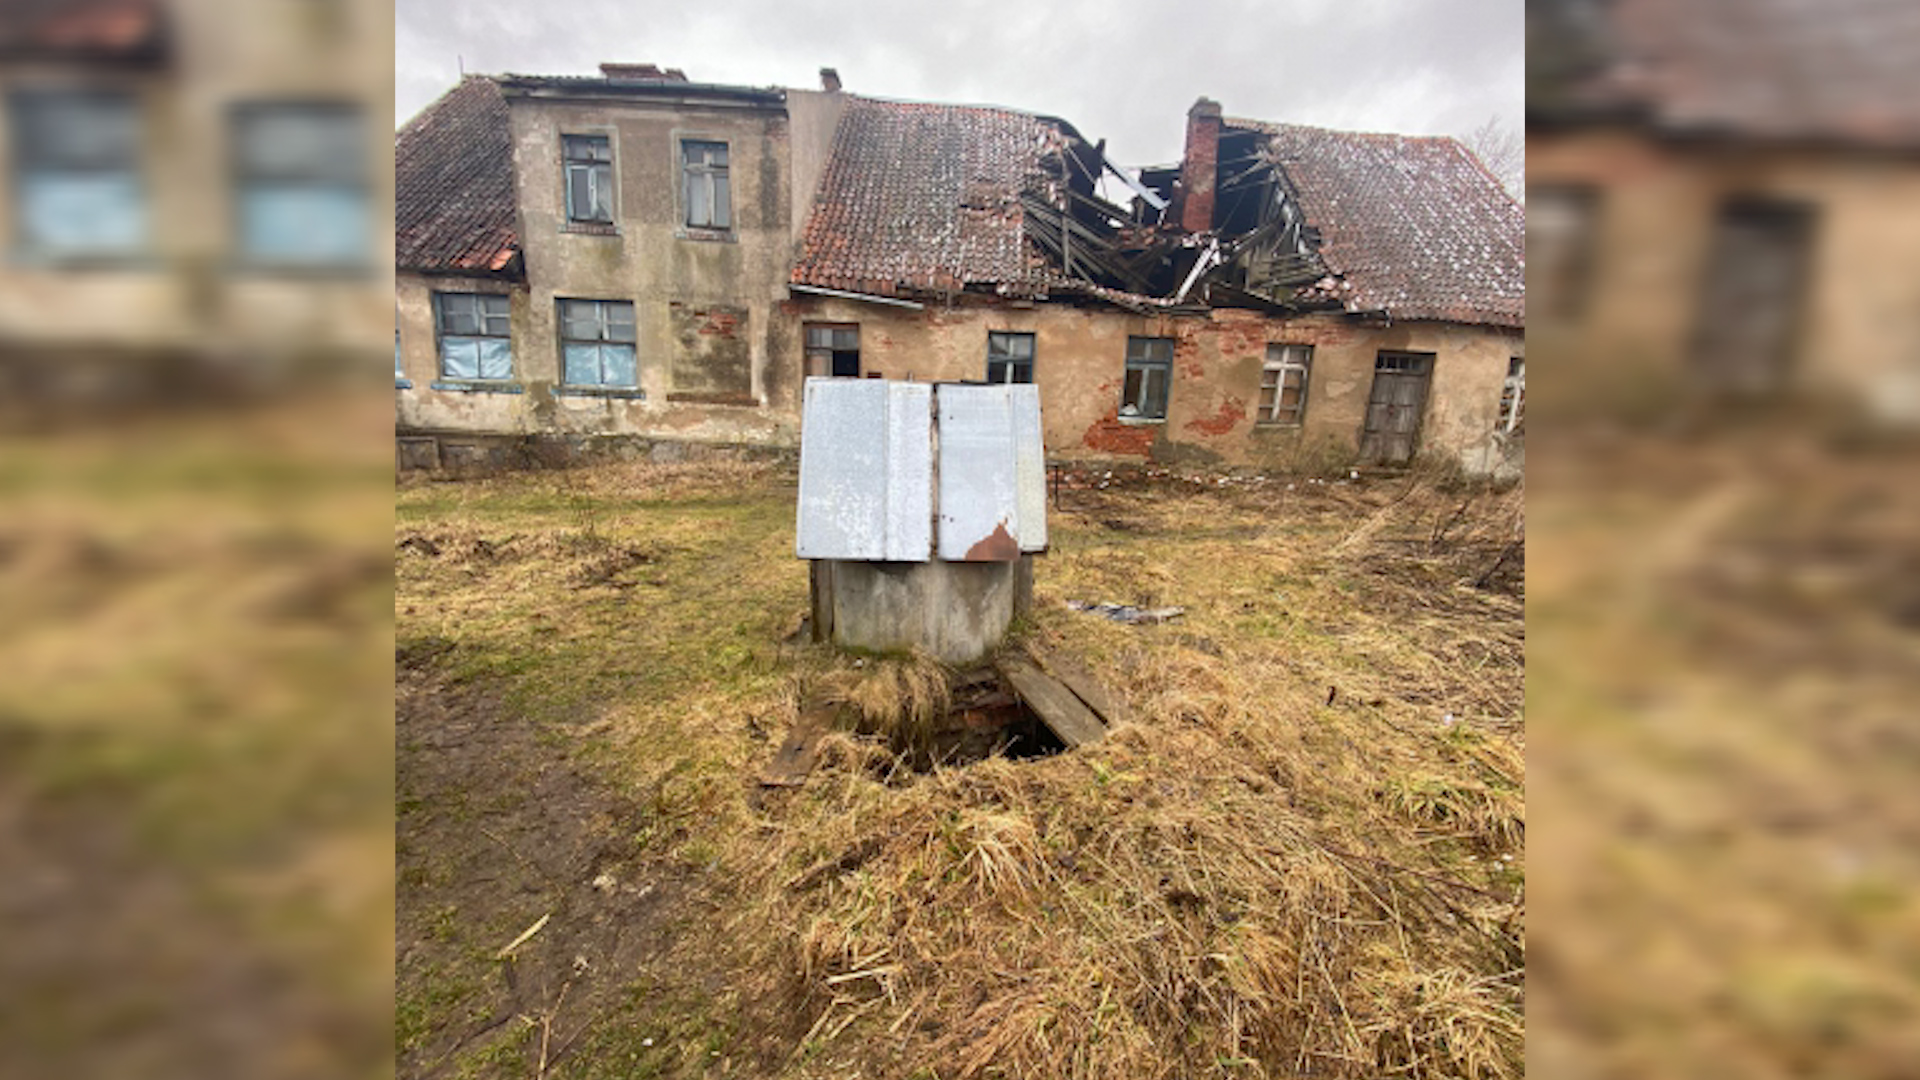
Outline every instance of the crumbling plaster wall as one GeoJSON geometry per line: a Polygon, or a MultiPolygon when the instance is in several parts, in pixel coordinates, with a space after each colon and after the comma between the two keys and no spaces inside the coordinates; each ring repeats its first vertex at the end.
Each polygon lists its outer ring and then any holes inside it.
{"type": "Polygon", "coordinates": [[[1594,223],[1595,258],[1585,313],[1575,321],[1557,322],[1546,312],[1535,313],[1529,330],[1548,355],[1567,358],[1533,404],[1557,407],[1577,401],[1664,395],[1684,378],[1718,208],[1728,197],[1761,197],[1804,201],[1816,209],[1814,249],[1794,380],[1800,390],[1861,395],[1874,404],[1897,407],[1896,394],[1904,384],[1910,417],[1920,418],[1920,201],[1920,165],[1908,158],[1828,151],[1673,145],[1625,129],[1569,133],[1529,132],[1528,185],[1589,184],[1600,192],[1594,223]]]}
{"type": "MultiPolygon", "coordinates": [[[[148,248],[136,258],[75,267],[37,261],[20,250],[13,169],[0,169],[0,314],[7,344],[49,348],[146,348],[285,357],[334,352],[378,353],[392,328],[393,141],[386,123],[393,86],[391,5],[375,0],[349,0],[327,5],[233,4],[215,0],[178,0],[168,5],[172,58],[162,70],[140,71],[14,61],[0,69],[0,99],[20,88],[94,86],[128,90],[137,97],[144,130],[140,170],[146,201],[148,248]],[[234,234],[237,202],[229,152],[230,108],[239,104],[313,100],[352,103],[363,109],[368,196],[366,259],[360,267],[327,274],[248,267],[241,259],[234,234]]],[[[11,146],[8,111],[0,108],[0,147],[11,146]]]]}
{"type": "MultiPolygon", "coordinates": [[[[700,441],[794,442],[798,412],[799,331],[781,316],[791,241],[787,119],[776,108],[655,108],[629,102],[514,100],[510,103],[527,286],[514,308],[515,381],[523,392],[431,391],[431,378],[414,377],[413,422],[423,428],[654,435],[700,441]],[[634,304],[641,400],[561,389],[557,299],[626,300],[634,304]],[[615,228],[610,236],[568,230],[563,185],[561,133],[611,135],[615,154],[615,228]],[[682,227],[679,143],[684,137],[726,141],[733,224],[728,236],[703,236],[682,227]]],[[[426,370],[432,370],[430,311],[420,309],[404,317],[427,351],[426,370]]]]}
{"type": "Polygon", "coordinates": [[[1383,349],[1431,352],[1437,355],[1420,445],[1478,470],[1488,458],[1509,358],[1524,354],[1519,332],[1452,324],[1412,323],[1368,327],[1331,314],[1280,320],[1250,311],[1218,309],[1204,315],[1146,316],[1113,310],[1044,302],[1025,307],[964,298],[953,306],[929,305],[923,311],[835,298],[797,297],[789,303],[795,321],[858,323],[863,374],[931,381],[983,380],[989,330],[1035,333],[1035,379],[1041,390],[1045,441],[1050,457],[1150,457],[1155,460],[1240,464],[1324,464],[1356,453],[1377,353],[1383,349]],[[1253,417],[1268,343],[1308,343],[1315,348],[1305,421],[1298,428],[1259,424],[1253,417]],[[1127,340],[1132,335],[1174,338],[1173,375],[1164,422],[1119,419],[1127,340]]]}

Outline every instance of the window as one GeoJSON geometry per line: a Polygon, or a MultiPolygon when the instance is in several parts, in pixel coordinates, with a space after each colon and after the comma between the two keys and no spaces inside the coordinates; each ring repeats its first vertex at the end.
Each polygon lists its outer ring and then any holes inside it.
{"type": "Polygon", "coordinates": [[[1269,344],[1263,370],[1257,421],[1267,423],[1299,425],[1303,420],[1307,397],[1312,355],[1312,346],[1296,344],[1269,344]]]}
{"type": "Polygon", "coordinates": [[[613,222],[613,158],[611,140],[609,136],[562,135],[567,218],[570,222],[609,223],[613,222]]]}
{"type": "Polygon", "coordinates": [[[359,108],[349,105],[309,104],[243,105],[233,117],[241,252],[248,260],[265,264],[320,267],[360,266],[367,263],[370,231],[365,125],[359,108]]]}
{"type": "Polygon", "coordinates": [[[1165,418],[1173,349],[1173,339],[1130,336],[1128,340],[1123,398],[1119,413],[1122,418],[1159,419],[1165,418]]]}
{"type": "Polygon", "coordinates": [[[1509,369],[1503,385],[1499,411],[1499,431],[1511,434],[1523,431],[1525,386],[1524,374],[1525,370],[1524,357],[1512,357],[1509,362],[1509,369]]]}
{"type": "Polygon", "coordinates": [[[807,323],[805,329],[806,375],[813,376],[858,377],[861,373],[858,346],[858,326],[854,324],[807,323]]]}
{"type": "Polygon", "coordinates": [[[563,381],[567,386],[638,388],[634,304],[626,301],[563,300],[559,300],[563,362],[563,381]]]}
{"type": "Polygon", "coordinates": [[[116,256],[134,253],[144,244],[147,228],[145,198],[139,170],[140,127],[136,101],[131,95],[112,92],[19,92],[12,99],[13,159],[16,171],[15,206],[19,243],[22,250],[59,257],[116,256]]]}
{"type": "Polygon", "coordinates": [[[723,230],[732,229],[728,167],[728,148],[724,142],[682,141],[682,152],[687,226],[723,230]]]}
{"type": "Polygon", "coordinates": [[[1599,198],[1597,190],[1583,186],[1540,186],[1534,188],[1527,212],[1528,261],[1531,268],[1527,284],[1530,306],[1543,318],[1564,322],[1576,321],[1585,311],[1594,267],[1595,227],[1599,198]]]}
{"type": "Polygon", "coordinates": [[[1033,383],[1034,337],[1032,333],[989,332],[986,380],[990,383],[1033,383]]]}
{"type": "Polygon", "coordinates": [[[504,380],[512,377],[509,301],[507,295],[493,294],[435,293],[434,297],[439,341],[440,370],[443,377],[458,379],[504,380]]]}

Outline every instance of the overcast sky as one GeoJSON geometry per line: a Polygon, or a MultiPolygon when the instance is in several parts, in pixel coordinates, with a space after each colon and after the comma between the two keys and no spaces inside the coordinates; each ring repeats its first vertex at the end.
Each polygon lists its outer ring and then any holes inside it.
{"type": "Polygon", "coordinates": [[[1465,134],[1495,116],[1516,131],[1523,122],[1524,0],[1174,0],[1149,5],[1121,0],[959,0],[935,5],[864,0],[691,0],[670,4],[631,0],[396,0],[397,125],[456,83],[462,64],[468,73],[596,74],[600,61],[648,62],[684,69],[692,81],[817,89],[821,66],[837,67],[847,91],[880,97],[996,105],[1065,118],[1090,140],[1107,139],[1110,158],[1127,166],[1172,162],[1180,155],[1186,108],[1202,94],[1220,101],[1229,116],[1408,134],[1465,134]]]}

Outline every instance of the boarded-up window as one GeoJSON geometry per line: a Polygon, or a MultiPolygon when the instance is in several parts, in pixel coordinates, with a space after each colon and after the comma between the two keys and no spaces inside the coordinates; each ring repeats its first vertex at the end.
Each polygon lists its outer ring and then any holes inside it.
{"type": "Polygon", "coordinates": [[[1313,347],[1300,344],[1269,344],[1263,370],[1260,401],[1257,416],[1258,422],[1292,425],[1299,425],[1304,419],[1313,347]]]}
{"type": "Polygon", "coordinates": [[[239,227],[242,251],[249,260],[276,265],[315,266],[357,266],[366,264],[372,239],[368,185],[368,158],[364,118],[358,106],[342,104],[275,104],[242,105],[233,115],[239,227]]]}
{"type": "Polygon", "coordinates": [[[638,387],[634,306],[630,301],[558,300],[560,312],[563,380],[566,385],[634,388],[638,387]]]}
{"type": "Polygon", "coordinates": [[[563,135],[563,147],[567,218],[573,222],[610,223],[613,219],[613,155],[610,137],[605,136],[563,135]]]}
{"type": "Polygon", "coordinates": [[[1526,225],[1528,274],[1527,289],[1529,312],[1549,321],[1572,322],[1582,317],[1588,304],[1594,272],[1599,195],[1595,188],[1583,186],[1536,185],[1530,193],[1526,225]]]}
{"type": "Polygon", "coordinates": [[[1002,332],[989,332],[986,382],[992,383],[1032,383],[1035,348],[1035,335],[1028,333],[1002,332]]]}
{"type": "Polygon", "coordinates": [[[682,143],[686,220],[687,226],[725,230],[732,228],[728,149],[727,143],[687,140],[682,143]]]}
{"type": "Polygon", "coordinates": [[[15,207],[19,248],[32,254],[59,257],[115,256],[133,253],[143,245],[147,234],[147,211],[139,164],[141,134],[136,101],[130,94],[82,90],[78,92],[16,92],[11,99],[12,154],[15,165],[15,207]]]}
{"type": "Polygon", "coordinates": [[[1173,339],[1130,336],[1127,345],[1125,377],[1119,415],[1124,418],[1165,419],[1173,352],[1173,339]]]}
{"type": "Polygon", "coordinates": [[[443,378],[504,380],[512,378],[509,297],[498,294],[436,293],[433,297],[439,343],[440,371],[443,378]]]}
{"type": "Polygon", "coordinates": [[[807,323],[805,329],[806,375],[811,376],[856,377],[861,375],[858,324],[807,323]]]}
{"type": "Polygon", "coordinates": [[[1769,200],[1745,199],[1728,202],[1718,215],[1695,337],[1696,371],[1714,388],[1739,392],[1764,392],[1781,386],[1791,366],[1798,331],[1814,226],[1813,210],[1804,204],[1769,200]]]}

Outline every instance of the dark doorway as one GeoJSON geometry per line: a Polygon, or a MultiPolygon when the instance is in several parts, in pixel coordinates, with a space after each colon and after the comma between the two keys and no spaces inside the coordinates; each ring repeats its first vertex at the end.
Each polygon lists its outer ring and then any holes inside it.
{"type": "Polygon", "coordinates": [[[1805,204],[1743,198],[1725,204],[1718,217],[1699,310],[1694,352],[1694,370],[1704,387],[1717,392],[1747,395],[1777,390],[1785,384],[1792,365],[1799,328],[1813,234],[1814,214],[1805,204]]]}
{"type": "Polygon", "coordinates": [[[1361,441],[1360,456],[1364,462],[1379,464],[1404,464],[1410,462],[1416,450],[1432,371],[1433,353],[1383,352],[1377,355],[1375,372],[1361,441]]]}

